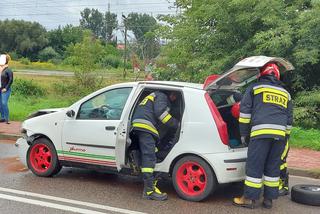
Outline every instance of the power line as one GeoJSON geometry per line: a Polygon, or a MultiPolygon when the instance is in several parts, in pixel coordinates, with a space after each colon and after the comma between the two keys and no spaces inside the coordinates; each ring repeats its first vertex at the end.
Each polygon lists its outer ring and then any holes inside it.
{"type": "MultiPolygon", "coordinates": [[[[18,14],[20,15],[14,14],[1,14],[0,17],[14,17],[31,16],[51,16],[64,15],[64,13],[29,13],[27,14],[18,14]]],[[[153,13],[157,14],[164,13],[177,13],[174,11],[144,11],[144,13],[153,13]]],[[[68,14],[68,16],[72,15],[73,16],[80,16],[80,14],[68,14]]]]}
{"type": "MultiPolygon", "coordinates": [[[[33,1],[24,1],[22,0],[17,2],[5,0],[2,1],[1,7],[4,8],[8,8],[8,7],[22,11],[22,9],[26,9],[24,13],[14,13],[15,10],[7,10],[9,14],[0,13],[0,21],[4,17],[9,19],[12,18],[27,20],[32,20],[33,22],[46,23],[56,23],[60,25],[68,24],[73,23],[79,23],[81,7],[102,7],[106,10],[108,6],[107,1],[103,4],[101,3],[93,4],[88,1],[88,4],[85,4],[86,1],[77,1],[81,4],[74,4],[75,0],[64,1],[66,0],[58,0],[44,1],[47,2],[37,0],[33,1]],[[47,11],[47,8],[55,8],[54,11],[60,11],[56,12],[47,11]],[[46,20],[42,17],[46,17],[51,20],[46,20]],[[63,12],[68,9],[68,12],[63,12]],[[30,12],[30,8],[32,9],[30,12]]],[[[173,3],[168,1],[164,2],[158,2],[161,0],[156,0],[156,2],[152,2],[151,0],[148,0],[148,2],[140,2],[136,0],[133,4],[120,2],[110,1],[111,12],[117,14],[141,13],[145,13],[153,15],[166,14],[174,14],[177,12],[171,9],[173,4],[173,3]],[[162,9],[161,5],[166,5],[168,9],[162,9]],[[143,7],[144,5],[149,7],[143,7]],[[153,10],[154,7],[157,10],[153,10]]],[[[51,27],[47,26],[46,27],[52,28],[52,24],[51,27]]]]}
{"type": "MultiPolygon", "coordinates": [[[[70,5],[66,4],[68,5],[41,5],[40,7],[46,8],[49,7],[81,7],[86,6],[90,7],[99,6],[106,6],[106,4],[82,4],[70,5]]],[[[34,7],[34,4],[30,4],[30,2],[26,3],[28,4],[18,4],[18,7],[16,3],[14,4],[7,4],[5,3],[0,6],[4,7],[10,7],[21,8],[30,7],[34,7]]],[[[135,6],[136,5],[164,5],[164,3],[157,2],[151,3],[153,2],[146,2],[144,3],[134,3],[135,6]]],[[[110,3],[111,6],[132,6],[134,4],[123,3],[118,4],[114,4],[110,3]]],[[[173,7],[172,5],[171,7],[173,7]]]]}

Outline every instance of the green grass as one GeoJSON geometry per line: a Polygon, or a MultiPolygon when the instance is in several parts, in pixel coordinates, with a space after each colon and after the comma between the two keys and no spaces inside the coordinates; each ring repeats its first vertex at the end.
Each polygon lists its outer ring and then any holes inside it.
{"type": "Polygon", "coordinates": [[[25,120],[27,116],[31,113],[36,111],[40,109],[52,108],[67,107],[71,105],[75,100],[75,98],[72,98],[52,96],[40,98],[34,97],[26,98],[19,96],[13,96],[15,95],[11,96],[9,100],[10,120],[15,121],[21,121],[25,120]]]}
{"type": "Polygon", "coordinates": [[[316,129],[310,129],[308,130],[297,127],[295,127],[291,132],[291,136],[289,142],[292,147],[301,148],[309,148],[315,150],[320,151],[320,130],[316,129]]]}

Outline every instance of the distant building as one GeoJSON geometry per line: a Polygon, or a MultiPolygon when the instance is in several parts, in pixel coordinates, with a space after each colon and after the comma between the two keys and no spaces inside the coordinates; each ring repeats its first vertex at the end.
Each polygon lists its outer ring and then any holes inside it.
{"type": "Polygon", "coordinates": [[[115,47],[119,50],[124,50],[125,49],[125,45],[123,44],[117,44],[117,47],[115,47]]]}

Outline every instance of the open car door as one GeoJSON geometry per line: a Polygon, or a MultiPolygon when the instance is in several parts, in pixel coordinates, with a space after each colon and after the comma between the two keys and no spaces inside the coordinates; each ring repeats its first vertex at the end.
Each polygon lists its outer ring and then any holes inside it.
{"type": "Polygon", "coordinates": [[[287,71],[294,70],[294,66],[286,60],[282,58],[277,57],[257,56],[252,56],[242,60],[235,65],[229,70],[222,74],[204,87],[205,90],[211,89],[234,89],[239,88],[257,79],[261,68],[268,63],[276,63],[280,70],[280,74],[287,71]]]}

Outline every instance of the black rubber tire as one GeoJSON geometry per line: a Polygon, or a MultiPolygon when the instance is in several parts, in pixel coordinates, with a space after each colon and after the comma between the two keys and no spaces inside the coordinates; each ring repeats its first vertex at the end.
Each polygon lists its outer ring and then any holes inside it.
{"type": "Polygon", "coordinates": [[[177,162],[174,166],[172,176],[172,180],[175,190],[179,196],[181,198],[185,200],[197,202],[201,201],[207,198],[217,187],[217,180],[210,166],[202,159],[196,156],[185,156],[177,162]],[[177,172],[180,167],[185,163],[190,161],[194,162],[198,164],[204,169],[207,176],[206,180],[207,182],[205,189],[200,195],[192,196],[185,194],[179,187],[177,183],[177,172]]]}
{"type": "Polygon", "coordinates": [[[315,206],[320,206],[320,185],[311,185],[303,184],[301,185],[296,185],[292,187],[291,192],[291,200],[296,202],[299,203],[315,206]]]}
{"type": "Polygon", "coordinates": [[[30,170],[36,175],[42,177],[50,177],[60,172],[61,168],[62,168],[59,162],[56,150],[51,141],[45,138],[38,138],[31,144],[27,152],[27,165],[30,170]],[[49,149],[52,155],[51,160],[51,166],[44,172],[40,172],[33,168],[31,163],[30,162],[30,153],[33,147],[34,147],[39,144],[43,144],[46,145],[49,149]]]}

